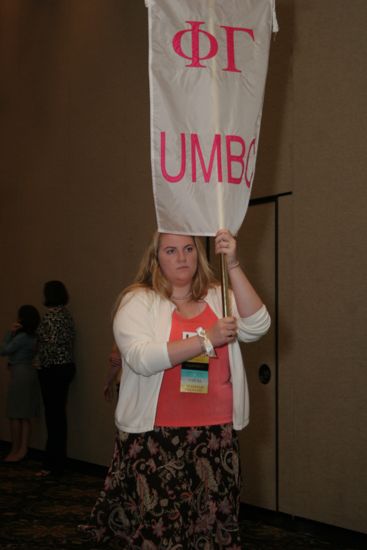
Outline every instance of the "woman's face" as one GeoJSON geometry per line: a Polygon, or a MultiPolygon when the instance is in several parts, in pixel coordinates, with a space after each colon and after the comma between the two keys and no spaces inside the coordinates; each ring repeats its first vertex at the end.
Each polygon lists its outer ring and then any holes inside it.
{"type": "Polygon", "coordinates": [[[190,284],[197,270],[197,250],[193,238],[189,236],[169,234],[161,234],[158,253],[158,259],[161,270],[166,279],[174,286],[184,286],[190,284]]]}

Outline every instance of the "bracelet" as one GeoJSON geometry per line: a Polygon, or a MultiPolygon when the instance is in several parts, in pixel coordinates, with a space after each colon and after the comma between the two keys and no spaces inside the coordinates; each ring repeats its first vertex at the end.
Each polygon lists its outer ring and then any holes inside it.
{"type": "Polygon", "coordinates": [[[232,264],[227,264],[227,270],[229,271],[239,266],[240,264],[240,262],[238,261],[232,264]]]}
{"type": "Polygon", "coordinates": [[[212,343],[208,337],[207,338],[206,332],[203,327],[199,327],[195,330],[201,341],[202,349],[202,351],[209,357],[216,357],[216,354],[213,346],[212,343]]]}

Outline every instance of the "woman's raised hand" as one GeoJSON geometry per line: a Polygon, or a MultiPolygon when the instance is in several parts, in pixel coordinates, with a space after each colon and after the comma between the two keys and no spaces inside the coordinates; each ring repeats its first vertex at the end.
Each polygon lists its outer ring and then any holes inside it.
{"type": "Polygon", "coordinates": [[[238,263],[237,256],[237,244],[236,240],[228,229],[220,229],[217,233],[215,237],[215,254],[225,254],[226,258],[227,266],[229,267],[233,266],[238,263]]]}
{"type": "Polygon", "coordinates": [[[22,326],[18,321],[13,323],[11,328],[11,332],[14,334],[21,329],[22,329],[22,326]]]}
{"type": "Polygon", "coordinates": [[[237,258],[237,245],[236,240],[230,232],[226,229],[220,229],[217,233],[215,239],[215,250],[217,254],[224,254],[226,259],[227,268],[233,293],[237,308],[238,313],[241,318],[245,318],[249,317],[258,311],[263,306],[263,302],[249,281],[237,258]]]}
{"type": "Polygon", "coordinates": [[[220,319],[219,318],[216,322],[211,328],[206,331],[207,335],[211,342],[214,347],[219,347],[234,341],[237,337],[237,320],[231,316],[220,319]]]}

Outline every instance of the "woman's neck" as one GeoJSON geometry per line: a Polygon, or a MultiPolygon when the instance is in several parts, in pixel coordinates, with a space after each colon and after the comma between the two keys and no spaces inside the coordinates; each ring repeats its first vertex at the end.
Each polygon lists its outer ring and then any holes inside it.
{"type": "Polygon", "coordinates": [[[176,302],[183,303],[191,301],[192,295],[192,293],[191,286],[187,286],[185,287],[173,287],[172,292],[170,298],[173,302],[176,302]]]}
{"type": "Polygon", "coordinates": [[[191,301],[192,295],[192,293],[190,289],[189,291],[184,294],[178,294],[172,293],[170,298],[171,298],[172,301],[176,302],[184,303],[190,301],[191,301]]]}

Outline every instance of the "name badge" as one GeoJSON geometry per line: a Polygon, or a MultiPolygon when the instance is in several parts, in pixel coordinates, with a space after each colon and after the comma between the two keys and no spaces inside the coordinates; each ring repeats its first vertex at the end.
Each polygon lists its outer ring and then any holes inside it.
{"type": "MultiPolygon", "coordinates": [[[[209,380],[208,375],[209,361],[209,357],[205,355],[200,355],[182,363],[181,368],[180,393],[189,393],[208,394],[208,384],[209,380]]],[[[197,335],[195,334],[197,333],[183,332],[183,338],[197,335]]]]}

